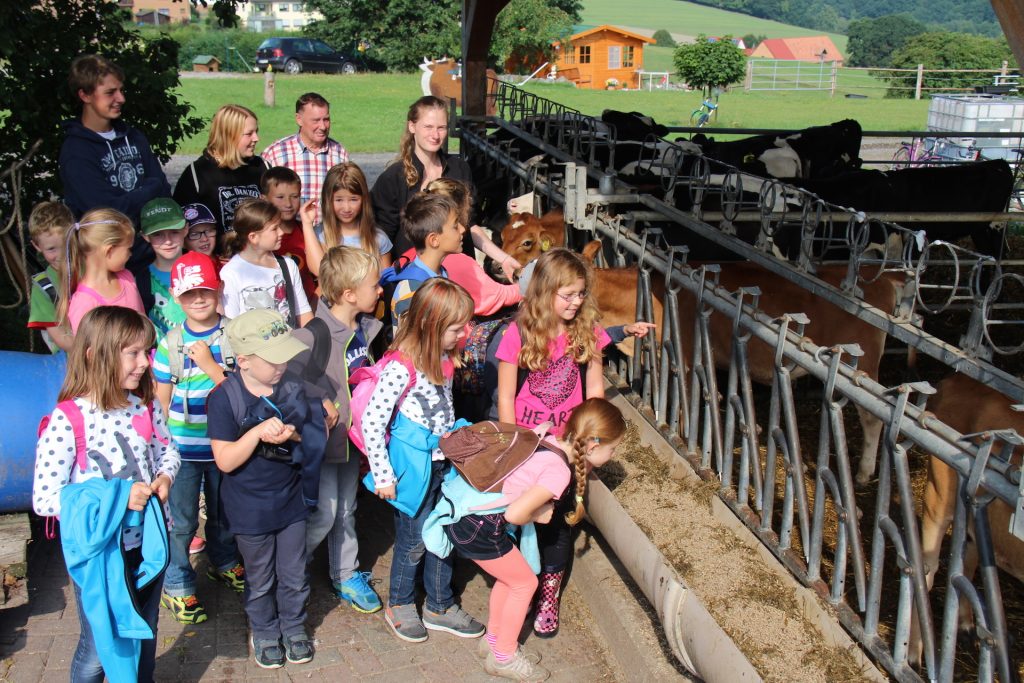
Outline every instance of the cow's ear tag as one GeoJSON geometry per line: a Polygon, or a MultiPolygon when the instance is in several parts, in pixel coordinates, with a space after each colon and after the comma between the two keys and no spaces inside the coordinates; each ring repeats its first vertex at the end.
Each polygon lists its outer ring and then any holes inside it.
{"type": "Polygon", "coordinates": [[[548,238],[542,238],[541,243],[541,251],[544,252],[548,251],[551,247],[551,240],[548,238]]]}

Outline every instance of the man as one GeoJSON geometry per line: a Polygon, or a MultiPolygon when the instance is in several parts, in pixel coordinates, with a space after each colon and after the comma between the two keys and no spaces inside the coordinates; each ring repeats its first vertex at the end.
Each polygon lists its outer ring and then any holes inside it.
{"type": "Polygon", "coordinates": [[[330,127],[330,104],[318,93],[307,93],[297,98],[295,119],[299,129],[296,134],[281,139],[266,147],[261,156],[271,166],[283,166],[291,169],[299,175],[302,184],[301,199],[303,204],[312,199],[317,200],[316,223],[320,220],[319,200],[324,177],[333,166],[348,161],[348,154],[342,145],[329,137],[330,127]]]}
{"type": "Polygon", "coordinates": [[[86,54],[78,57],[71,64],[68,81],[74,99],[82,104],[81,117],[63,122],[65,138],[59,157],[59,170],[64,189],[65,202],[77,216],[95,207],[115,208],[125,214],[138,226],[142,206],[152,199],[171,196],[170,186],[144,135],[120,119],[125,100],[123,88],[124,73],[116,64],[99,55],[86,54]]]}

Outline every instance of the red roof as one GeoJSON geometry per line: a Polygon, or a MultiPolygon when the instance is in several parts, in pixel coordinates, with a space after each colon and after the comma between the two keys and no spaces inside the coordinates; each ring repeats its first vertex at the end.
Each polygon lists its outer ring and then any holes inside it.
{"type": "Polygon", "coordinates": [[[843,56],[831,39],[825,35],[791,38],[780,38],[766,39],[753,51],[752,56],[788,60],[816,61],[824,58],[825,61],[843,61],[843,56]]]}

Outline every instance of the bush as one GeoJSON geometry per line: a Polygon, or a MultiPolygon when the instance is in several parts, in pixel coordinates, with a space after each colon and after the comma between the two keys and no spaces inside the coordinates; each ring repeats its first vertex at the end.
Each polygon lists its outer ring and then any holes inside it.
{"type": "Polygon", "coordinates": [[[665,46],[674,48],[676,46],[676,42],[668,31],[664,29],[659,29],[652,36],[657,46],[665,46]]]}
{"type": "Polygon", "coordinates": [[[253,68],[257,48],[267,38],[277,36],[299,36],[294,32],[279,31],[258,33],[241,29],[226,29],[194,23],[185,25],[174,25],[159,28],[151,27],[140,27],[139,31],[146,42],[163,37],[170,38],[179,45],[178,58],[179,70],[191,71],[193,59],[198,55],[213,55],[221,61],[222,71],[246,72],[253,68]],[[248,63],[248,69],[239,56],[248,63]],[[230,50],[233,46],[238,51],[230,50]]]}

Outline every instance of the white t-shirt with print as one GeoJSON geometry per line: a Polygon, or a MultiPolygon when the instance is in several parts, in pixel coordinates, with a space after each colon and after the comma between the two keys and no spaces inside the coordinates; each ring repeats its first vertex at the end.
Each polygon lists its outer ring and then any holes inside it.
{"type": "MultiPolygon", "coordinates": [[[[233,318],[249,310],[263,309],[276,310],[287,320],[290,312],[283,274],[278,266],[268,267],[252,264],[237,254],[221,269],[220,276],[223,283],[222,301],[225,317],[233,318]]],[[[311,308],[302,286],[298,267],[292,259],[284,258],[283,261],[288,269],[297,308],[295,315],[296,319],[302,314],[311,312],[311,308]]]]}

